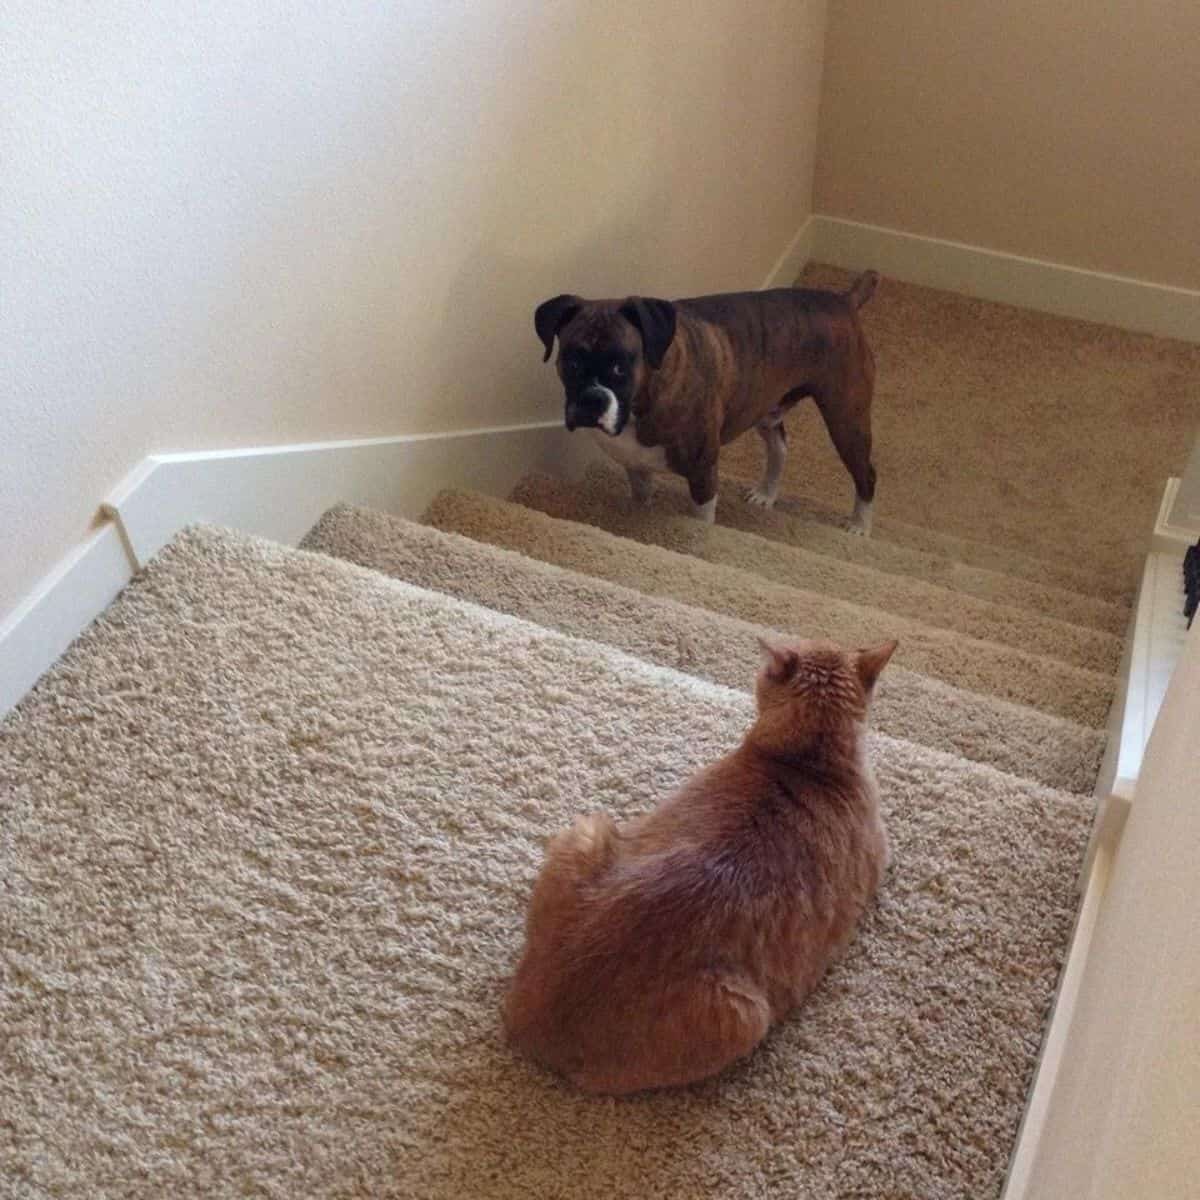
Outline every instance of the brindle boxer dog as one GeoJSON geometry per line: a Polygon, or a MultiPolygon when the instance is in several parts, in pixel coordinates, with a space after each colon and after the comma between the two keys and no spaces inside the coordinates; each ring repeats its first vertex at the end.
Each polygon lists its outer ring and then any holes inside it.
{"type": "Polygon", "coordinates": [[[871,408],[875,367],[857,313],[873,293],[879,276],[868,270],[844,293],[802,289],[783,289],[669,301],[646,298],[590,301],[562,294],[537,306],[534,323],[549,360],[556,335],[559,343],[557,369],[565,391],[565,428],[592,428],[606,452],[626,468],[635,499],[649,501],[652,471],[669,470],[687,479],[696,515],[709,523],[715,518],[719,448],[754,426],[765,441],[768,462],[761,485],[749,492],[750,500],[767,508],[775,502],[786,455],[785,415],[799,400],[814,398],[834,444],[855,485],[854,528],[869,534],[876,476],[871,460],[871,408]]]}

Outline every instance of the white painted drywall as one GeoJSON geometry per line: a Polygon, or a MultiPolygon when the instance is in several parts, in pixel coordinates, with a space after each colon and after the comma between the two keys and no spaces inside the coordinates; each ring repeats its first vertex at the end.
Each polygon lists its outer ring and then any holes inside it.
{"type": "Polygon", "coordinates": [[[1192,630],[1159,713],[1099,913],[1059,1071],[1030,1175],[1024,1200],[1121,1200],[1195,1196],[1200,1175],[1200,1035],[1200,765],[1200,626],[1192,630]]]}
{"type": "Polygon", "coordinates": [[[1200,239],[1196,235],[1200,198],[1200,6],[1193,0],[995,0],[989,4],[941,0],[830,0],[816,185],[816,210],[826,215],[1161,284],[1200,289],[1200,239]]]}
{"type": "Polygon", "coordinates": [[[826,0],[702,0],[679,4],[451,0],[304,4],[130,0],[83,6],[7,0],[0,26],[0,619],[82,535],[107,489],[146,453],[430,431],[553,417],[557,399],[532,331],[532,306],[555,291],[679,293],[757,285],[809,213],[826,0]]]}

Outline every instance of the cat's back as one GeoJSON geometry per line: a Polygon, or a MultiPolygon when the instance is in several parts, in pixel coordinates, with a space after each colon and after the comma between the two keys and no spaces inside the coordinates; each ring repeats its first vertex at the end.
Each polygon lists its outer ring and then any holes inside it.
{"type": "Polygon", "coordinates": [[[838,879],[840,866],[871,852],[881,830],[875,781],[857,756],[829,765],[799,757],[793,760],[756,753],[752,747],[746,747],[696,776],[681,791],[631,828],[631,851],[650,856],[676,850],[690,877],[709,863],[714,885],[734,877],[744,886],[753,886],[772,894],[807,882],[809,892],[823,881],[838,879]]]}
{"type": "Polygon", "coordinates": [[[781,938],[814,943],[826,936],[836,939],[855,920],[874,891],[886,865],[887,850],[872,777],[852,761],[830,771],[805,761],[782,761],[750,752],[737,753],[694,778],[687,786],[630,830],[629,854],[611,876],[611,898],[625,910],[624,919],[609,926],[613,933],[634,923],[639,941],[669,939],[685,929],[714,946],[720,943],[762,944],[765,930],[779,929],[781,938]]]}
{"type": "Polygon", "coordinates": [[[611,873],[608,911],[594,910],[593,935],[606,951],[593,958],[618,975],[628,970],[651,972],[637,986],[652,984],[654,973],[670,976],[719,964],[744,974],[763,988],[776,1019],[786,1013],[814,986],[851,934],[885,870],[887,851],[871,776],[854,768],[826,773],[806,762],[779,762],[748,753],[736,754],[704,772],[631,831],[630,854],[611,873]]]}

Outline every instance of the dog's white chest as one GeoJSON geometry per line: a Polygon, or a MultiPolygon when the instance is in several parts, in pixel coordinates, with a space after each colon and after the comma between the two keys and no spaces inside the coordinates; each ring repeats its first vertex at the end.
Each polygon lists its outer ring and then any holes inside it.
{"type": "Polygon", "coordinates": [[[591,430],[596,443],[613,459],[627,469],[635,470],[664,471],[668,470],[665,452],[663,446],[647,447],[637,441],[634,422],[630,420],[617,437],[610,436],[597,429],[591,430]]]}

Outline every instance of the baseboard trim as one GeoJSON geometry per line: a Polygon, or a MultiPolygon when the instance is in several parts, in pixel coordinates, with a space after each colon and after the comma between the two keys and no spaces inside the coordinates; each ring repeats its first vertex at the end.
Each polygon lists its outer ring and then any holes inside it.
{"type": "Polygon", "coordinates": [[[223,451],[155,455],[143,460],[109,496],[101,508],[117,522],[138,566],[142,566],[181,529],[196,522],[219,524],[290,545],[295,545],[326,509],[340,501],[368,506],[401,516],[417,516],[440,488],[460,486],[502,495],[528,470],[546,469],[571,476],[581,470],[586,452],[580,439],[571,439],[559,421],[483,428],[458,432],[262,447],[223,451]]]}
{"type": "Polygon", "coordinates": [[[850,270],[872,267],[896,279],[1028,308],[1192,342],[1200,342],[1200,291],[1158,284],[1004,253],[980,247],[817,214],[811,220],[811,259],[850,270]]]}
{"type": "Polygon", "coordinates": [[[571,438],[558,421],[443,433],[149,456],[125,477],[102,504],[103,523],[79,546],[69,552],[0,626],[0,716],[14,707],[75,638],[111,603],[138,570],[183,527],[200,522],[221,524],[294,546],[327,508],[340,501],[371,506],[402,516],[418,516],[438,489],[455,485],[504,495],[526,471],[539,469],[573,478],[582,472],[595,453],[589,438],[571,438]]]}
{"type": "Polygon", "coordinates": [[[1001,1200],[1024,1200],[1050,1109],[1078,998],[1083,974],[1109,878],[1114,850],[1105,848],[1091,863],[1066,958],[1061,971],[1050,1016],[1002,1192],[1001,1200]]]}
{"type": "Polygon", "coordinates": [[[1182,482],[1180,478],[1172,477],[1167,481],[1153,533],[1152,550],[1156,552],[1185,554],[1188,548],[1196,544],[1200,537],[1200,522],[1191,519],[1184,513],[1178,497],[1182,482]]]}
{"type": "MultiPolygon", "coordinates": [[[[1109,721],[1107,747],[1095,789],[1097,807],[1080,875],[1080,903],[1068,953],[1064,963],[1001,1200],[1025,1200],[1073,1020],[1083,973],[1112,866],[1135,799],[1143,757],[1173,672],[1183,653],[1188,634],[1182,612],[1181,543],[1164,552],[1155,545],[1147,555],[1130,624],[1109,721]]],[[[1168,511],[1178,480],[1171,480],[1164,492],[1160,516],[1168,511]]]]}
{"type": "MultiPolygon", "coordinates": [[[[403,516],[417,517],[439,488],[459,486],[503,495],[528,471],[540,469],[569,478],[578,477],[597,454],[589,438],[570,438],[559,420],[451,432],[146,456],[101,503],[102,526],[69,553],[0,624],[0,717],[13,708],[78,635],[111,603],[136,572],[181,529],[193,523],[220,524],[291,545],[297,543],[328,507],[339,502],[360,504],[403,516]]],[[[815,225],[810,216],[789,242],[763,283],[763,288],[792,285],[811,256],[815,225]]]]}
{"type": "Polygon", "coordinates": [[[803,269],[813,256],[814,240],[816,228],[816,218],[808,217],[779,257],[761,285],[761,290],[778,287],[788,287],[794,284],[803,269]]]}
{"type": "Polygon", "coordinates": [[[12,709],[85,628],[110,604],[133,575],[134,566],[115,523],[106,520],[44,577],[24,601],[0,625],[0,717],[12,709]]]}
{"type": "Polygon", "coordinates": [[[1154,551],[1146,557],[1110,717],[1107,750],[1097,783],[1096,796],[1103,805],[1112,796],[1127,803],[1132,800],[1140,773],[1143,756],[1173,673],[1183,653],[1187,635],[1187,622],[1182,613],[1183,603],[1182,571],[1183,547],[1169,552],[1154,551]]]}

